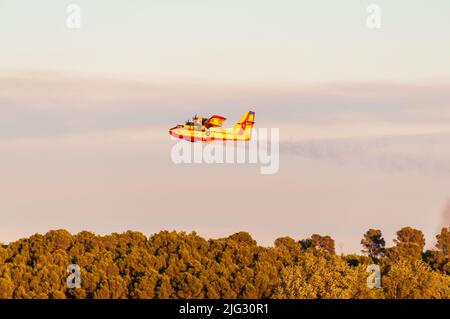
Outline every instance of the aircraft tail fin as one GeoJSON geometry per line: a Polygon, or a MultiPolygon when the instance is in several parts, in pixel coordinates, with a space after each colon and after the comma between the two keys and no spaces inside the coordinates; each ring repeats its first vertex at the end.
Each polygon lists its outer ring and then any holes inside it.
{"type": "Polygon", "coordinates": [[[246,140],[250,139],[255,117],[255,112],[251,111],[247,111],[236,124],[233,129],[234,133],[238,134],[242,134],[245,135],[246,140]]]}

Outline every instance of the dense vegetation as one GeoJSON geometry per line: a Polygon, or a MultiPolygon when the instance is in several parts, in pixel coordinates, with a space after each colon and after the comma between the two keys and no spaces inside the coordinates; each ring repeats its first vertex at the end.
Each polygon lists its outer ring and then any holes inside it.
{"type": "Polygon", "coordinates": [[[46,235],[37,234],[0,247],[0,298],[450,298],[450,228],[445,228],[436,236],[437,242],[434,250],[424,252],[425,240],[421,231],[408,227],[398,230],[394,246],[387,249],[381,231],[370,229],[361,240],[364,255],[335,255],[334,239],[327,236],[313,235],[309,238],[297,241],[289,237],[277,238],[273,247],[259,247],[247,232],[240,232],[224,239],[206,240],[194,233],[172,232],[163,231],[148,238],[139,232],[130,232],[101,236],[85,231],[72,235],[64,230],[49,231],[46,235]],[[372,263],[380,264],[382,272],[382,289],[368,289],[366,282],[368,275],[365,268],[372,263]],[[68,289],[66,283],[68,264],[77,263],[81,268],[81,289],[68,289]]]}

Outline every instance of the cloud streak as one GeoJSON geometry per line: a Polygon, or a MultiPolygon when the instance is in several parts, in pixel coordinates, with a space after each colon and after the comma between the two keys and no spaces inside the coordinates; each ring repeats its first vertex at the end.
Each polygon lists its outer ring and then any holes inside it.
{"type": "Polygon", "coordinates": [[[283,142],[280,148],[283,152],[291,154],[307,159],[317,161],[330,161],[339,165],[356,166],[380,170],[388,172],[409,171],[428,173],[436,173],[450,175],[450,134],[423,134],[425,135],[407,136],[388,136],[374,137],[311,140],[291,142],[283,142]]]}

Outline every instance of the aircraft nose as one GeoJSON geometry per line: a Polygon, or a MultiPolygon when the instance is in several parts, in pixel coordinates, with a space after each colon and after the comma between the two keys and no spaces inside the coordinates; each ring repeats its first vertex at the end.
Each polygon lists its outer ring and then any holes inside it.
{"type": "Polygon", "coordinates": [[[175,127],[170,129],[169,130],[169,134],[174,137],[177,138],[181,138],[181,137],[177,132],[177,128],[175,127]]]}

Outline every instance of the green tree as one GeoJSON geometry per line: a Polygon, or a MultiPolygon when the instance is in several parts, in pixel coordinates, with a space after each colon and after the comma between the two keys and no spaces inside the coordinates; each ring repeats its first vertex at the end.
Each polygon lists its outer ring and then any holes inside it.
{"type": "MultiPolygon", "coordinates": [[[[444,274],[449,264],[443,252],[448,251],[448,229],[443,230],[438,236],[437,250],[427,252],[423,255],[429,266],[419,264],[424,242],[419,231],[407,228],[399,231],[395,247],[390,248],[389,258],[379,257],[386,286],[384,291],[380,289],[369,289],[366,284],[368,274],[365,269],[372,261],[371,257],[354,255],[338,256],[334,255],[334,241],[328,236],[315,235],[298,243],[288,236],[276,239],[273,247],[262,247],[246,232],[240,232],[226,238],[206,240],[195,233],[162,231],[147,238],[143,233],[130,231],[101,236],[85,231],[72,235],[64,230],[51,231],[43,235],[37,234],[0,247],[0,298],[211,298],[383,298],[385,293],[388,298],[444,298],[448,296],[449,276],[444,274]],[[66,284],[67,266],[75,262],[81,269],[81,289],[69,289],[66,284]]],[[[368,238],[382,238],[369,234],[368,238]]]]}
{"type": "Polygon", "coordinates": [[[446,228],[442,228],[440,234],[436,235],[437,242],[436,247],[439,251],[441,251],[446,258],[450,258],[450,227],[446,228]]]}
{"type": "Polygon", "coordinates": [[[391,266],[387,274],[382,279],[382,285],[386,298],[397,299],[424,298],[442,298],[446,299],[450,298],[450,277],[433,271],[427,264],[419,260],[411,262],[409,259],[402,259],[391,266]]]}
{"type": "Polygon", "coordinates": [[[314,250],[330,254],[335,254],[335,242],[330,236],[326,235],[327,236],[322,236],[318,234],[313,234],[310,239],[305,241],[305,244],[303,244],[303,247],[310,248],[314,249],[314,250]]]}
{"type": "Polygon", "coordinates": [[[370,229],[364,234],[364,238],[361,241],[361,245],[364,247],[362,251],[364,253],[368,255],[373,258],[378,258],[382,256],[383,256],[385,248],[385,241],[383,237],[382,238],[382,234],[381,230],[375,229],[370,229]]]}
{"type": "Polygon", "coordinates": [[[14,284],[14,282],[8,277],[2,277],[4,278],[0,278],[0,299],[9,299],[13,298],[14,284]]]}
{"type": "Polygon", "coordinates": [[[344,260],[337,256],[329,255],[317,256],[311,252],[307,252],[298,265],[286,268],[282,271],[280,280],[273,297],[278,298],[301,299],[305,298],[309,299],[326,298],[368,298],[372,293],[366,285],[366,274],[363,267],[350,267],[344,260]]]}
{"type": "Polygon", "coordinates": [[[282,252],[283,260],[284,265],[286,266],[297,262],[299,259],[302,253],[302,246],[292,238],[290,237],[282,237],[277,239],[276,239],[274,243],[275,247],[276,248],[282,252]]]}
{"type": "Polygon", "coordinates": [[[422,259],[422,254],[425,244],[425,237],[421,231],[410,227],[405,227],[397,231],[397,238],[393,240],[397,246],[387,249],[387,254],[390,260],[393,262],[397,261],[403,258],[422,259]]]}

